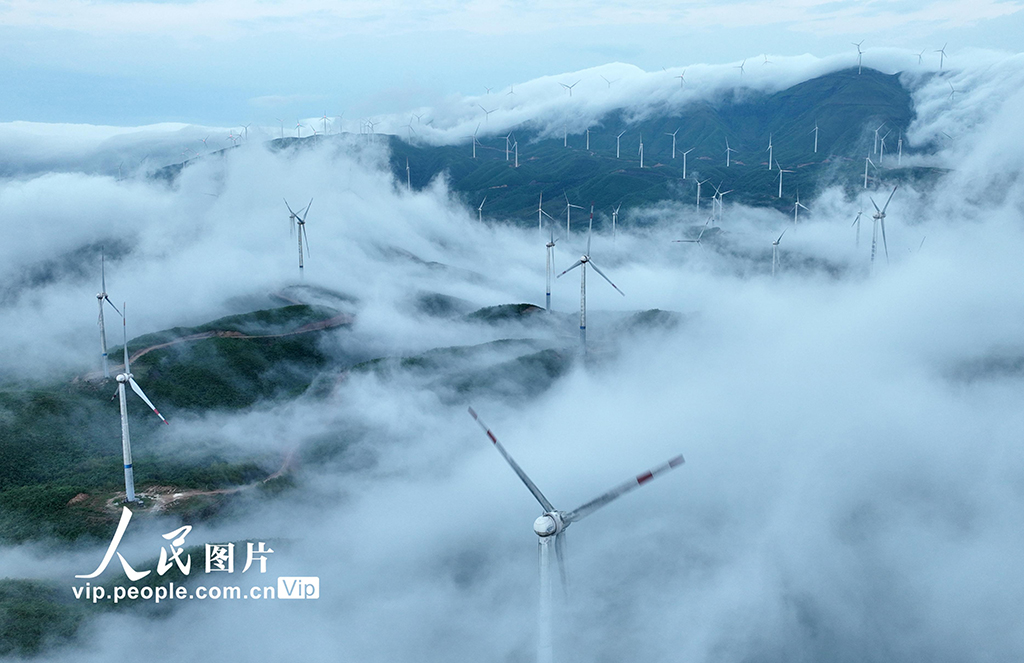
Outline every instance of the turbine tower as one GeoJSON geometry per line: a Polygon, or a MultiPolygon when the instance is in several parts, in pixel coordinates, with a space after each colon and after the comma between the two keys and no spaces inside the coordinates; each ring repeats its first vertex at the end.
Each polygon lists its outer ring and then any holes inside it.
{"type": "Polygon", "coordinates": [[[858,43],[853,43],[857,48],[858,73],[859,76],[861,73],[862,57],[863,51],[861,50],[861,46],[864,41],[862,38],[862,41],[858,43]]]}
{"type": "Polygon", "coordinates": [[[103,374],[104,378],[109,378],[108,356],[106,339],[105,335],[104,312],[103,304],[105,300],[120,316],[121,313],[112,302],[106,292],[105,281],[105,267],[103,251],[101,247],[101,292],[96,294],[99,310],[98,323],[100,335],[102,366],[103,374]]]}
{"type": "Polygon", "coordinates": [[[944,58],[948,56],[945,53],[945,48],[948,42],[943,45],[942,48],[935,51],[935,52],[940,54],[940,71],[942,71],[944,62],[944,58]]]}
{"type": "Polygon", "coordinates": [[[546,244],[546,310],[547,314],[551,312],[551,303],[552,275],[554,267],[554,250],[556,241],[553,235],[553,228],[549,228],[550,233],[549,240],[546,244]]]}
{"type": "Polygon", "coordinates": [[[626,296],[592,261],[590,257],[590,248],[592,231],[593,209],[592,205],[591,212],[590,228],[588,234],[586,252],[578,261],[558,275],[559,277],[571,271],[577,267],[581,267],[581,297],[580,320],[580,342],[581,352],[585,357],[586,351],[586,267],[588,263],[592,266],[595,271],[603,278],[621,295],[626,296]]]}
{"type": "Polygon", "coordinates": [[[643,146],[642,133],[640,133],[639,151],[639,155],[640,167],[642,170],[643,166],[643,146]]]}
{"type": "Polygon", "coordinates": [[[681,127],[670,133],[665,132],[665,135],[672,137],[672,160],[676,159],[676,138],[677,134],[681,127]]]}
{"type": "Polygon", "coordinates": [[[860,221],[861,217],[863,213],[863,210],[859,210],[857,215],[855,219],[851,225],[851,227],[856,227],[855,244],[856,247],[859,247],[860,221]]]}
{"type": "Polygon", "coordinates": [[[486,194],[484,198],[478,208],[478,222],[482,222],[482,209],[487,198],[486,194]]]}
{"type": "Polygon", "coordinates": [[[810,211],[807,207],[800,202],[799,197],[798,191],[797,193],[796,201],[794,205],[794,226],[798,225],[798,213],[801,208],[806,211],[810,211]]]}
{"type": "Polygon", "coordinates": [[[553,620],[551,558],[552,548],[556,557],[563,588],[566,587],[567,574],[565,564],[565,531],[573,523],[582,519],[621,496],[643,485],[652,479],[685,463],[683,456],[679,455],[660,465],[636,476],[571,511],[557,510],[504,448],[495,435],[470,406],[469,413],[484,431],[488,438],[543,509],[543,514],[534,521],[533,529],[539,538],[539,559],[540,593],[538,623],[538,663],[552,663],[554,656],[554,625],[553,620]]]}
{"type": "MultiPolygon", "coordinates": [[[[158,411],[134,379],[133,375],[130,370],[129,354],[127,345],[126,316],[122,314],[123,326],[124,371],[116,376],[120,409],[123,459],[126,494],[126,502],[136,502],[134,482],[129,429],[127,414],[127,402],[125,384],[129,385],[133,390],[165,424],[170,424],[158,411]]],[[[122,309],[126,311],[124,303],[122,309]]]]}
{"type": "Polygon", "coordinates": [[[772,169],[773,151],[772,134],[770,133],[768,146],[765,151],[769,152],[768,169],[770,172],[772,169]]]}
{"type": "Polygon", "coordinates": [[[571,208],[584,209],[584,207],[572,204],[568,200],[567,195],[564,191],[563,194],[566,200],[566,208],[565,208],[567,215],[567,231],[566,238],[570,237],[571,231],[571,208]]]}
{"type": "Polygon", "coordinates": [[[782,198],[783,183],[783,179],[784,173],[793,173],[794,171],[790,170],[782,169],[776,159],[776,167],[779,173],[779,183],[778,198],[782,198]]]}
{"type": "Polygon", "coordinates": [[[871,264],[873,265],[876,252],[876,246],[879,226],[881,227],[881,231],[887,264],[889,260],[887,249],[887,244],[885,234],[884,222],[886,215],[885,211],[895,192],[899,185],[896,185],[891,193],[884,206],[880,210],[872,198],[871,201],[877,212],[873,216],[874,221],[873,226],[873,232],[871,252],[871,264]]]}
{"type": "Polygon", "coordinates": [[[726,137],[726,150],[725,150],[727,158],[726,165],[727,169],[730,165],[730,160],[731,152],[735,151],[729,145],[728,139],[726,137]]]}
{"type": "Polygon", "coordinates": [[[623,130],[623,131],[619,133],[616,137],[616,159],[620,159],[620,142],[621,136],[627,131],[623,130]]]}

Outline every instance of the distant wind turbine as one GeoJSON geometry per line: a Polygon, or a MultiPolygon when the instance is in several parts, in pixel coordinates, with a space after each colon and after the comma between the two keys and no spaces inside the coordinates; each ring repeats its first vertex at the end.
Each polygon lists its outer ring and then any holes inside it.
{"type": "Polygon", "coordinates": [[[607,78],[602,75],[600,76],[607,84],[609,89],[614,82],[617,82],[618,79],[612,80],[607,79],[607,78]]]}
{"type": "Polygon", "coordinates": [[[770,132],[768,146],[765,151],[769,152],[768,167],[769,172],[772,170],[773,150],[772,135],[770,132]]]}
{"type": "Polygon", "coordinates": [[[860,41],[862,42],[857,43],[853,43],[857,48],[858,73],[860,76],[862,69],[862,58],[863,52],[861,46],[865,40],[860,41]]]}
{"type": "Polygon", "coordinates": [[[816,155],[818,149],[818,140],[819,128],[816,121],[814,128],[810,133],[814,133],[814,148],[813,150],[816,155]]]}
{"type": "Polygon", "coordinates": [[[855,241],[855,246],[859,247],[860,221],[863,211],[859,209],[858,213],[851,226],[856,228],[855,241]]]}
{"type": "Polygon", "coordinates": [[[549,240],[546,244],[546,296],[545,300],[547,313],[551,313],[551,302],[552,276],[554,268],[554,250],[556,241],[553,235],[553,228],[549,228],[549,240]]]}
{"type": "Polygon", "coordinates": [[[731,153],[735,151],[729,145],[728,140],[726,136],[726,150],[725,150],[727,158],[726,163],[727,169],[730,165],[730,161],[731,153]]]}
{"type": "Polygon", "coordinates": [[[312,197],[310,203],[301,212],[296,212],[292,210],[286,200],[284,200],[290,214],[290,231],[296,233],[298,244],[300,278],[304,276],[304,255],[303,242],[306,241],[305,254],[309,255],[308,240],[305,229],[306,218],[312,202],[312,197]]]}
{"type": "Polygon", "coordinates": [[[864,188],[867,189],[868,187],[868,172],[869,165],[877,171],[877,167],[874,163],[870,158],[870,156],[866,156],[865,162],[864,177],[864,188]]]}
{"type": "Polygon", "coordinates": [[[478,207],[478,222],[482,222],[482,209],[487,198],[486,194],[485,196],[478,207]]]}
{"type": "Polygon", "coordinates": [[[612,221],[613,237],[613,241],[617,236],[617,232],[616,227],[621,203],[612,209],[612,221]]]}
{"type": "Polygon", "coordinates": [[[565,210],[567,214],[567,227],[566,238],[569,238],[571,235],[571,209],[574,208],[580,209],[584,209],[584,207],[572,204],[568,201],[567,194],[563,193],[566,201],[566,205],[565,210]]]}
{"type": "Polygon", "coordinates": [[[733,67],[739,69],[741,76],[742,76],[744,72],[745,62],[745,58],[740,65],[736,66],[733,67]]]}
{"type": "Polygon", "coordinates": [[[684,85],[685,81],[685,68],[682,73],[673,77],[680,79],[680,88],[682,89],[684,85]]]}
{"type": "Polygon", "coordinates": [[[782,198],[783,182],[783,177],[785,173],[792,173],[795,171],[783,169],[776,160],[776,167],[779,173],[779,183],[778,198],[782,198]]]}
{"type": "Polygon", "coordinates": [[[682,179],[684,180],[686,179],[687,165],[687,156],[689,152],[694,151],[692,150],[696,148],[691,148],[683,152],[682,153],[683,160],[682,175],[682,179]]]}
{"type": "Polygon", "coordinates": [[[644,154],[643,151],[643,146],[642,133],[640,133],[639,150],[639,162],[640,162],[639,166],[641,169],[644,167],[643,162],[643,158],[644,154]]]}
{"type": "Polygon", "coordinates": [[[704,251],[703,246],[701,241],[704,233],[705,233],[709,224],[710,224],[711,218],[709,218],[705,223],[696,239],[687,239],[673,240],[673,243],[695,243],[699,247],[702,252],[704,251]]]}
{"type": "Polygon", "coordinates": [[[104,378],[109,378],[108,357],[106,338],[105,334],[104,311],[103,304],[105,300],[120,316],[121,313],[112,302],[107,294],[105,284],[105,267],[104,254],[101,247],[101,292],[96,295],[99,310],[98,323],[100,335],[102,366],[104,378]]]}
{"type": "Polygon", "coordinates": [[[563,83],[559,83],[568,93],[570,97],[572,96],[572,92],[573,88],[580,82],[579,80],[574,83],[570,85],[565,84],[563,83]]]}
{"type": "Polygon", "coordinates": [[[588,232],[586,252],[578,261],[558,275],[559,277],[571,271],[577,267],[581,267],[581,298],[580,321],[580,339],[581,351],[585,356],[586,352],[586,267],[589,263],[597,273],[603,278],[620,294],[624,296],[624,294],[592,261],[590,254],[591,239],[592,231],[593,210],[592,206],[590,226],[588,232]]]}
{"type": "Polygon", "coordinates": [[[780,235],[772,244],[772,276],[775,276],[777,268],[781,267],[779,248],[781,240],[786,231],[785,228],[780,235]]]}
{"type": "Polygon", "coordinates": [[[806,211],[810,211],[807,207],[801,203],[799,197],[799,193],[797,192],[796,200],[793,208],[794,212],[794,225],[795,227],[798,223],[799,210],[802,208],[806,211]]]}
{"type": "Polygon", "coordinates": [[[702,181],[697,180],[695,176],[695,181],[697,186],[696,203],[696,207],[699,212],[700,208],[701,190],[702,185],[709,181],[710,178],[706,179],[702,181]]]}
{"type": "Polygon", "coordinates": [[[672,137],[672,160],[676,159],[676,136],[681,127],[675,130],[675,131],[670,133],[666,132],[665,135],[672,137]]]}
{"type": "Polygon", "coordinates": [[[940,54],[940,71],[942,71],[944,62],[944,58],[947,57],[945,50],[946,45],[948,45],[948,42],[943,45],[942,48],[935,51],[935,52],[940,54]]]}
{"type": "Polygon", "coordinates": [[[886,217],[886,210],[898,186],[897,184],[891,193],[884,206],[880,210],[874,200],[869,198],[875,208],[876,212],[873,216],[873,232],[871,252],[871,264],[873,265],[875,257],[878,232],[880,226],[887,264],[889,260],[886,241],[884,221],[886,217]]]}
{"type": "Polygon", "coordinates": [[[625,129],[616,136],[616,158],[619,159],[620,157],[620,142],[621,136],[627,131],[625,129]]]}

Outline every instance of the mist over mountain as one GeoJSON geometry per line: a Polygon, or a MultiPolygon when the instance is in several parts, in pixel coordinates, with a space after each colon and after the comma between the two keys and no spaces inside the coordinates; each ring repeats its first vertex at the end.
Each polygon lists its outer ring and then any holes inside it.
{"type": "MultiPolygon", "coordinates": [[[[1024,529],[1021,385],[1024,362],[1024,231],[1023,56],[973,51],[941,72],[916,68],[913,53],[881,50],[859,76],[847,58],[802,57],[649,72],[618,64],[525,82],[509,89],[377,119],[372,133],[346,117],[323,135],[282,140],[279,127],[250,127],[247,139],[203,147],[209,128],[177,126],[141,129],[0,125],[5,154],[0,207],[10,229],[0,247],[0,571],[0,655],[92,662],[124,657],[403,661],[534,660],[537,620],[537,504],[465,410],[471,405],[555,506],[566,511],[681,452],[687,463],[573,526],[568,535],[569,598],[559,610],[557,660],[1015,660],[1024,652],[1015,617],[1024,589],[1016,563],[1024,529]],[[186,524],[196,566],[204,543],[265,541],[274,549],[266,576],[319,576],[316,601],[198,601],[103,608],[73,598],[70,588],[102,558],[118,519],[123,484],[116,384],[101,377],[96,321],[100,250],[110,299],[124,310],[133,374],[171,424],[165,427],[139,400],[129,406],[137,487],[144,500],[118,550],[137,567],[153,568],[166,534],[186,524]],[[551,313],[545,311],[545,244],[552,238],[557,275],[587,251],[623,294],[589,271],[586,359],[579,352],[580,272],[554,278],[551,313]],[[676,129],[691,168],[731,193],[712,223],[667,135],[676,129]],[[865,156],[875,157],[873,130],[881,123],[905,141],[899,165],[889,143],[864,186],[865,156]],[[583,210],[566,234],[563,191],[573,204],[598,207],[593,237],[583,233],[583,210]],[[304,275],[284,200],[306,215],[304,275]],[[765,153],[769,133],[778,162],[789,170],[781,199],[765,153]],[[891,195],[883,239],[870,216],[891,195]],[[538,234],[536,203],[541,191],[552,221],[538,234]],[[518,140],[520,167],[504,159],[508,132],[518,140]],[[646,144],[642,171],[636,154],[641,131],[646,144]],[[725,166],[726,136],[738,162],[725,166]],[[609,208],[622,203],[614,235],[609,208]]],[[[121,361],[121,318],[106,318],[112,368],[121,361]]],[[[95,583],[128,583],[116,559],[95,583]]],[[[223,584],[261,583],[237,572],[223,584]]],[[[194,572],[185,585],[215,582],[194,572]]]]}

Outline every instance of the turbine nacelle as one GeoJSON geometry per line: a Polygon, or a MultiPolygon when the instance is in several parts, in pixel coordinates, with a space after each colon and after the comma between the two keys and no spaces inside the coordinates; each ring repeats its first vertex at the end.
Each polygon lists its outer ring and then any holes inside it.
{"type": "Polygon", "coordinates": [[[563,520],[561,512],[557,511],[551,511],[537,518],[534,523],[533,527],[534,531],[539,537],[544,538],[559,534],[568,526],[563,520]]]}
{"type": "Polygon", "coordinates": [[[126,383],[131,379],[132,375],[128,373],[122,373],[115,376],[116,381],[119,383],[126,383]]]}

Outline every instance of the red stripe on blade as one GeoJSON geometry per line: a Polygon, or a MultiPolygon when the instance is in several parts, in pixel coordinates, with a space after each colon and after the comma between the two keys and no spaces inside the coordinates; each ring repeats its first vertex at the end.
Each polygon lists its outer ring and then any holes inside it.
{"type": "Polygon", "coordinates": [[[487,430],[486,432],[488,436],[492,441],[493,443],[497,443],[496,437],[494,435],[490,430],[487,430]]]}
{"type": "Polygon", "coordinates": [[[653,478],[653,474],[649,471],[641,475],[638,475],[636,478],[638,484],[642,484],[647,481],[653,478]]]}

